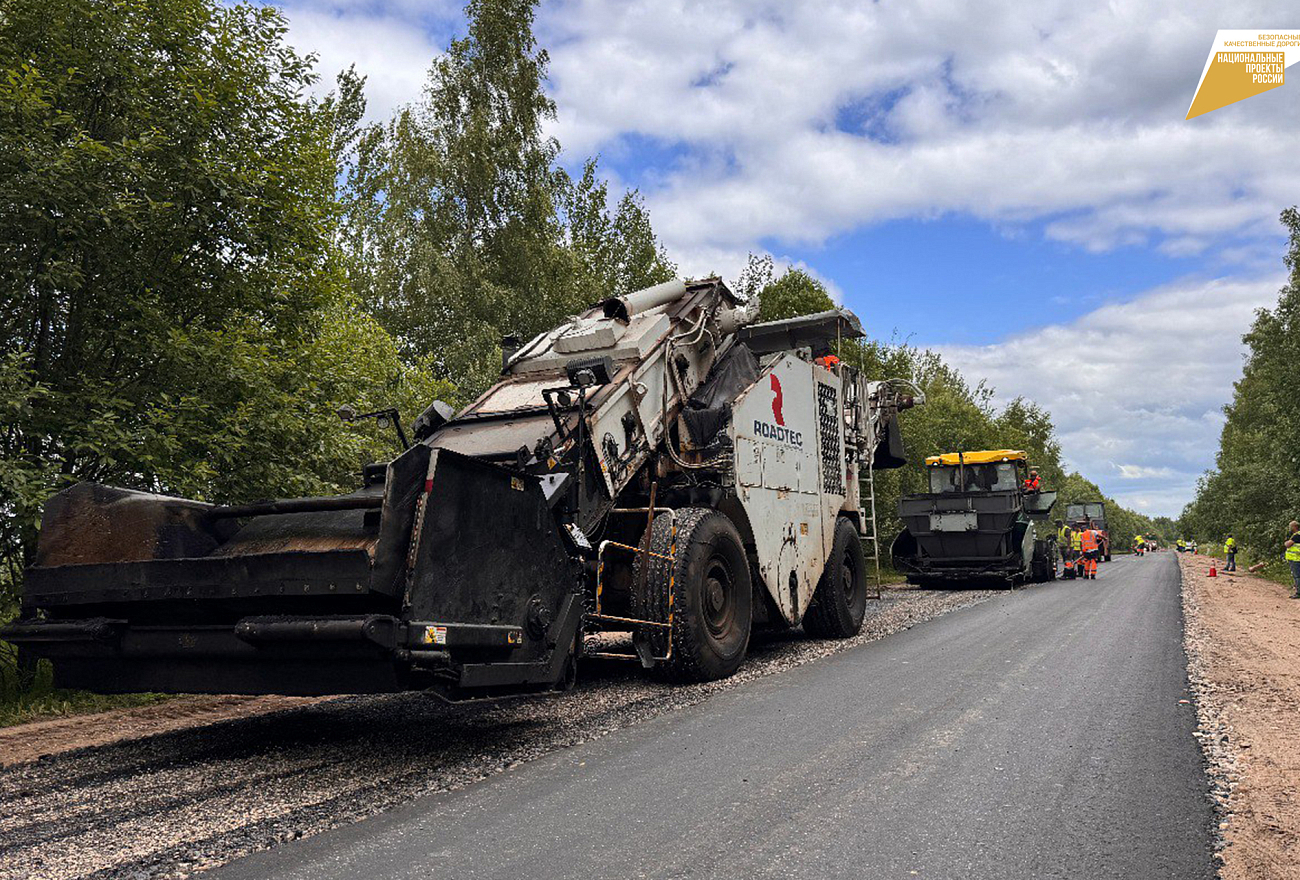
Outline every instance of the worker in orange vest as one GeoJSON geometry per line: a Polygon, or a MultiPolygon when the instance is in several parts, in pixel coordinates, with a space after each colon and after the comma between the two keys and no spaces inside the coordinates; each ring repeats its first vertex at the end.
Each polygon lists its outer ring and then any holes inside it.
{"type": "Polygon", "coordinates": [[[1026,493],[1036,493],[1040,491],[1041,485],[1037,470],[1030,470],[1028,478],[1023,481],[1023,491],[1026,493]]]}
{"type": "Polygon", "coordinates": [[[1084,578],[1089,579],[1096,579],[1100,542],[1100,535],[1098,531],[1088,527],[1081,532],[1081,547],[1084,559],[1084,578]]]}

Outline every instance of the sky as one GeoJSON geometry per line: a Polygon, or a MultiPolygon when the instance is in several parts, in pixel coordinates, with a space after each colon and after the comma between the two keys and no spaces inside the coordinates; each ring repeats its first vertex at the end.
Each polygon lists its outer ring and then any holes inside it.
{"type": "MultiPolygon", "coordinates": [[[[987,378],[1002,402],[1023,394],[1051,411],[1067,462],[1127,506],[1149,514],[1177,516],[1213,459],[1226,403],[1241,370],[1244,334],[1256,310],[1277,301],[1285,242],[1277,215],[1300,194],[1298,86],[1279,88],[1189,121],[1184,120],[1216,31],[1221,28],[1297,27],[1294,4],[1241,1],[1231,7],[1199,2],[947,2],[674,2],[670,0],[542,0],[535,29],[550,58],[549,90],[559,112],[552,129],[570,169],[595,155],[617,191],[634,186],[644,197],[657,232],[684,275],[736,274],[750,252],[767,252],[822,279],[873,335],[937,349],[973,382],[987,378]]],[[[372,119],[419,98],[430,62],[464,26],[462,3],[443,0],[294,0],[285,7],[293,45],[318,55],[324,82],[352,63],[366,77],[372,119]]]]}

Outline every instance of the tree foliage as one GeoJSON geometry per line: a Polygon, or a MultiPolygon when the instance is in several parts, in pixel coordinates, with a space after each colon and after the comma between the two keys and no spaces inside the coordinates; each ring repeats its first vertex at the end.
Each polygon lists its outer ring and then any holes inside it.
{"type": "Polygon", "coordinates": [[[357,117],[356,95],[315,102],[303,96],[313,80],[310,61],[284,45],[285,22],[268,7],[188,0],[8,0],[0,17],[0,358],[0,547],[8,584],[15,582],[46,496],[75,480],[95,480],[216,500],[309,492],[333,486],[384,441],[367,429],[346,428],[332,414],[341,402],[427,398],[432,384],[405,365],[376,323],[350,301],[335,242],[340,126],[357,117]]]}
{"type": "Polygon", "coordinates": [[[398,341],[409,360],[425,360],[466,397],[482,389],[496,373],[503,334],[532,336],[597,300],[669,279],[675,271],[656,239],[637,193],[625,194],[611,213],[608,190],[591,159],[576,182],[557,164],[560,145],[543,131],[556,109],[544,90],[548,55],[537,47],[532,28],[535,0],[472,0],[467,8],[469,31],[433,63],[422,99],[386,123],[363,131],[349,178],[348,243],[352,276],[360,298],[398,341]]]}
{"type": "Polygon", "coordinates": [[[1289,276],[1274,308],[1259,310],[1248,333],[1243,338],[1248,349],[1241,379],[1236,382],[1232,401],[1223,408],[1226,417],[1214,468],[1201,479],[1194,499],[1178,522],[1185,535],[1207,544],[1218,544],[1231,533],[1248,556],[1274,562],[1280,559],[1288,521],[1300,518],[1300,411],[1300,392],[1296,392],[1300,350],[1300,211],[1293,207],[1283,211],[1280,218],[1290,237],[1284,260],[1289,276]]]}
{"type": "Polygon", "coordinates": [[[748,300],[758,299],[758,321],[775,321],[835,309],[835,304],[825,284],[805,271],[794,267],[787,268],[778,278],[775,274],[774,261],[770,255],[751,254],[735,285],[735,292],[748,300]]]}

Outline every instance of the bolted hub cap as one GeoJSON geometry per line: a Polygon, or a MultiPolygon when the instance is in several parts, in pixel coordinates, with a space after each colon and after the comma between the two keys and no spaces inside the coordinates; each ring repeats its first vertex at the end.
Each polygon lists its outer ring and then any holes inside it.
{"type": "Polygon", "coordinates": [[[702,594],[703,616],[710,633],[716,637],[724,636],[734,625],[734,614],[733,585],[729,570],[723,560],[715,558],[710,563],[703,585],[702,594]]]}

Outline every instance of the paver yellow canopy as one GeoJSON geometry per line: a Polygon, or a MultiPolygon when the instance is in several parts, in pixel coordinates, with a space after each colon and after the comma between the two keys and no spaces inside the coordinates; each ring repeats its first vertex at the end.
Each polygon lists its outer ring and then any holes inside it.
{"type": "MultiPolygon", "coordinates": [[[[863,537],[871,537],[871,499],[860,492],[859,473],[904,464],[897,416],[916,401],[902,382],[872,381],[829,355],[862,332],[858,319],[844,309],[761,325],[717,278],[671,282],[607,300],[521,346],[506,346],[500,381],[458,414],[435,401],[415,422],[394,458],[365,467],[361,487],[348,495],[223,506],[90,484],[72,486],[47,504],[35,563],[27,573],[21,618],[0,636],[53,663],[58,684],[107,691],[325,694],[424,689],[457,699],[546,690],[571,684],[580,657],[607,652],[601,630],[631,632],[629,658],[689,680],[730,676],[744,659],[753,625],[802,625],[810,633],[843,638],[859,631],[867,600],[863,537]]],[[[395,417],[391,410],[363,415],[345,409],[344,418],[395,417]]]]}
{"type": "Polygon", "coordinates": [[[966,452],[947,453],[926,457],[926,466],[987,464],[996,462],[1027,461],[1027,456],[1024,451],[1003,449],[966,452]]]}

